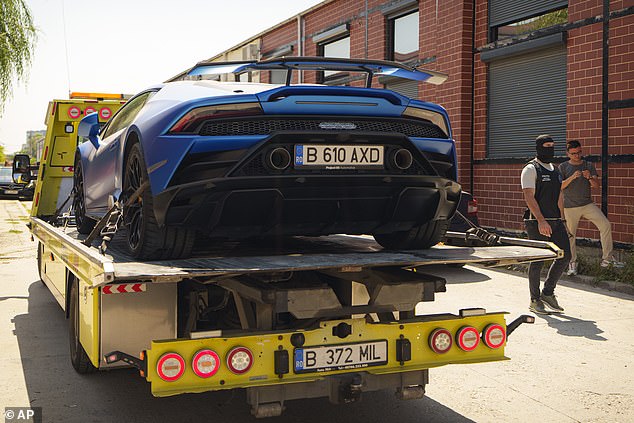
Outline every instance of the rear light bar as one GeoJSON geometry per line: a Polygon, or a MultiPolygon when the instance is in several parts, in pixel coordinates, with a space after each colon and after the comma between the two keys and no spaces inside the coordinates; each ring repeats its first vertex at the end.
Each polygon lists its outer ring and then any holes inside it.
{"type": "Polygon", "coordinates": [[[192,133],[196,131],[201,123],[208,119],[231,118],[246,116],[259,115],[263,113],[260,104],[256,102],[251,102],[247,103],[238,103],[199,107],[191,110],[183,116],[167,131],[171,134],[186,133],[192,133]]]}

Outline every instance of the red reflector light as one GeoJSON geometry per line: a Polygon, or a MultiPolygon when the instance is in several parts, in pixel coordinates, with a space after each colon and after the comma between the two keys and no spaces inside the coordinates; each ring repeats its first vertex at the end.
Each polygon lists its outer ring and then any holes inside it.
{"type": "Polygon", "coordinates": [[[484,342],[488,347],[493,349],[497,349],[503,346],[506,340],[506,333],[504,327],[498,324],[491,324],[486,326],[483,332],[482,337],[484,342]]]}
{"type": "Polygon", "coordinates": [[[437,328],[430,334],[429,339],[429,344],[431,349],[438,354],[442,354],[448,352],[452,346],[453,343],[451,334],[448,330],[441,328],[437,328]]]}
{"type": "Polygon", "coordinates": [[[229,104],[209,106],[194,108],[188,112],[176,122],[168,132],[171,133],[192,133],[196,131],[201,123],[208,119],[229,118],[262,114],[262,110],[259,103],[236,103],[229,104]]]}
{"type": "Polygon", "coordinates": [[[227,365],[232,372],[239,375],[245,373],[251,369],[253,362],[253,356],[250,350],[244,347],[234,347],[229,353],[227,357],[227,365]]]}
{"type": "Polygon", "coordinates": [[[168,382],[174,381],[178,379],[183,375],[185,368],[185,362],[183,358],[178,354],[174,353],[166,353],[158,359],[157,368],[157,372],[160,378],[168,382]]]}
{"type": "Polygon", "coordinates": [[[456,334],[456,341],[458,345],[462,350],[467,351],[472,351],[478,346],[480,339],[479,333],[474,327],[467,326],[460,328],[456,334]]]}
{"type": "Polygon", "coordinates": [[[192,361],[192,366],[194,373],[198,376],[202,378],[207,378],[212,376],[216,374],[219,369],[220,365],[220,359],[217,353],[209,349],[205,349],[200,351],[196,353],[192,361]]]}
{"type": "Polygon", "coordinates": [[[473,199],[469,201],[468,202],[467,208],[467,212],[469,215],[473,215],[477,214],[478,210],[477,200],[473,199]]]}

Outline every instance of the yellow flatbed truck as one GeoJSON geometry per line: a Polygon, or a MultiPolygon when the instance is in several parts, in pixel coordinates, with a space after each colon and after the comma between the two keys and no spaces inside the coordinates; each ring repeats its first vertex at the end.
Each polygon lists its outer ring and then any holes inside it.
{"type": "MultiPolygon", "coordinates": [[[[425,273],[426,265],[479,263],[491,266],[552,259],[563,254],[554,244],[509,238],[498,239],[496,246],[468,247],[436,246],[428,250],[385,251],[369,237],[338,235],[318,238],[294,237],[277,244],[231,243],[195,248],[196,254],[188,259],[140,262],[127,255],[118,232],[104,250],[101,238],[88,241],[74,229],[72,214],[61,205],[70,203],[60,191],[65,184],[41,169],[36,192],[41,204],[34,206],[29,227],[38,246],[38,267],[42,279],[69,318],[70,359],[77,372],[84,373],[121,366],[134,366],[147,381],[156,397],[245,387],[252,413],[258,417],[281,415],[286,400],[326,396],[335,404],[358,400],[363,392],[392,389],[404,400],[423,397],[430,368],[446,365],[507,360],[504,350],[510,333],[521,323],[531,321],[531,316],[521,316],[507,325],[504,312],[488,312],[480,308],[457,310],[455,314],[415,315],[417,303],[434,300],[436,294],[446,291],[446,279],[425,273]],[[57,207],[43,206],[44,190],[57,207]]],[[[47,137],[47,149],[53,137],[47,137]]],[[[62,175],[72,179],[72,173],[62,175]]]]}

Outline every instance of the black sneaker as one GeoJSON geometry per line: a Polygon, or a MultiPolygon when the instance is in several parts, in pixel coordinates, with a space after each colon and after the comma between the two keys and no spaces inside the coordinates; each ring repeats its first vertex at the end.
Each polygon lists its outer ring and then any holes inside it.
{"type": "Polygon", "coordinates": [[[564,308],[559,305],[555,295],[546,295],[542,294],[541,299],[548,307],[557,312],[563,312],[564,308]]]}
{"type": "Polygon", "coordinates": [[[529,307],[529,310],[535,313],[540,314],[548,314],[548,311],[545,309],[544,304],[540,299],[536,300],[531,300],[529,307]]]}

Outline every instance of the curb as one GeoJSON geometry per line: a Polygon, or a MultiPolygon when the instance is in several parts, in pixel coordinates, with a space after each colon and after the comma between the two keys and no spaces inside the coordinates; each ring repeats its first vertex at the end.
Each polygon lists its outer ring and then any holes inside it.
{"type": "Polygon", "coordinates": [[[591,276],[581,275],[571,276],[563,275],[560,280],[566,281],[572,283],[587,285],[594,287],[601,288],[606,290],[618,292],[623,293],[634,296],[634,285],[629,284],[620,282],[603,280],[598,280],[591,276]]]}
{"type": "MultiPolygon", "coordinates": [[[[634,285],[620,282],[612,281],[598,280],[591,276],[583,275],[569,276],[564,273],[560,279],[562,281],[566,282],[572,285],[580,285],[589,286],[615,292],[626,294],[634,297],[634,285]]],[[[515,275],[521,275],[527,277],[527,273],[519,270],[511,269],[504,267],[492,267],[482,266],[475,264],[475,267],[479,267],[485,269],[498,271],[515,275]]]]}

